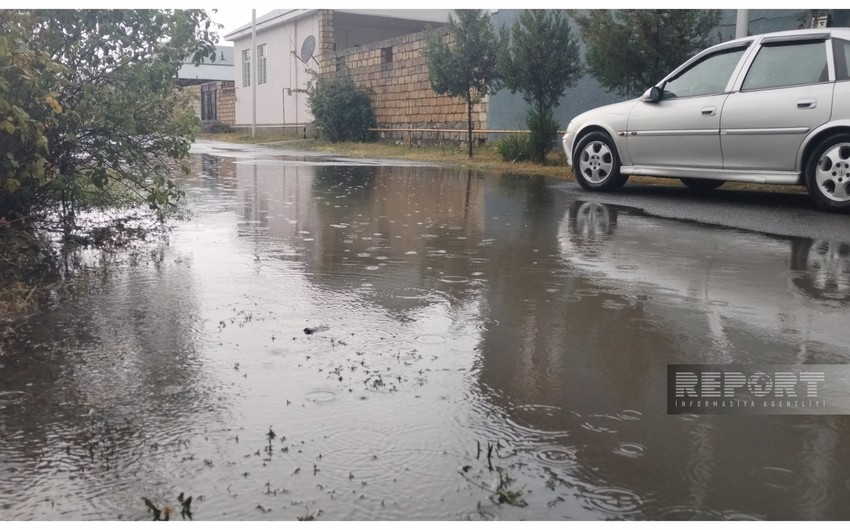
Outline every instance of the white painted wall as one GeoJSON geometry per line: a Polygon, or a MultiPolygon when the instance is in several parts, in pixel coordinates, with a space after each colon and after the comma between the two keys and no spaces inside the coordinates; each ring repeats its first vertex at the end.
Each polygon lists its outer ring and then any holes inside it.
{"type": "MultiPolygon", "coordinates": [[[[299,54],[304,40],[311,35],[318,39],[318,17],[316,13],[257,32],[256,45],[267,44],[267,83],[257,85],[257,127],[265,125],[277,126],[308,123],[313,119],[307,106],[307,95],[293,90],[305,88],[311,76],[306,69],[317,70],[316,61],[310,60],[306,65],[292,53],[299,54]]],[[[250,31],[247,36],[234,41],[236,94],[236,125],[250,126],[252,110],[252,91],[250,86],[242,87],[242,51],[251,47],[250,31]]],[[[256,53],[252,53],[252,83],[257,68],[256,53]]]]}

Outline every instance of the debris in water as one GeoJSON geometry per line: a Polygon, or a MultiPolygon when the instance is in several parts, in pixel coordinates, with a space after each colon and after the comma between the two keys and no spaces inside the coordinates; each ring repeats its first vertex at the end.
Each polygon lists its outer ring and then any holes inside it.
{"type": "Polygon", "coordinates": [[[305,334],[310,335],[319,332],[326,331],[330,328],[326,325],[320,325],[322,326],[311,327],[307,327],[303,330],[305,334]]]}
{"type": "Polygon", "coordinates": [[[178,496],[177,500],[181,503],[181,514],[182,518],[192,520],[191,504],[192,500],[192,495],[184,499],[184,494],[182,491],[178,496]]]}
{"type": "Polygon", "coordinates": [[[158,521],[161,520],[161,515],[162,511],[149,499],[145,497],[141,497],[150,512],[152,512],[154,521],[158,521]]]}
{"type": "Polygon", "coordinates": [[[302,521],[312,521],[322,513],[322,510],[318,510],[317,512],[312,512],[312,513],[308,510],[306,510],[304,514],[300,516],[297,516],[297,520],[302,521]]]}

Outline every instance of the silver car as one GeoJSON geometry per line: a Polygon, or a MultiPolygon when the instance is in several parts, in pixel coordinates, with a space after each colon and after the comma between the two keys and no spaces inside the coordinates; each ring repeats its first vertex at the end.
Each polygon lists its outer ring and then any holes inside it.
{"type": "Polygon", "coordinates": [[[753,36],[726,42],[700,52],[637,99],[598,108],[581,114],[570,122],[563,138],[563,148],[579,184],[588,190],[609,191],[619,189],[631,175],[680,178],[687,187],[710,191],[728,181],[805,186],[816,205],[831,211],[850,211],[850,33],[850,27],[787,31],[753,36]]]}

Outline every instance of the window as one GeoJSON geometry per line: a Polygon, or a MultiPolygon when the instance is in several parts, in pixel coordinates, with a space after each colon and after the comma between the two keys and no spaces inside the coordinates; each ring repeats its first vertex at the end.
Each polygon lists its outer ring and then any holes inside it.
{"type": "Polygon", "coordinates": [[[393,62],[393,47],[386,47],[381,49],[381,64],[387,64],[393,62]]]}
{"type": "Polygon", "coordinates": [[[701,60],[664,85],[664,98],[698,96],[723,93],[735,68],[738,64],[745,51],[746,47],[720,51],[701,60]]]}
{"type": "Polygon", "coordinates": [[[834,52],[836,72],[836,80],[846,80],[850,79],[850,41],[838,39],[833,39],[834,47],[834,52]]]}
{"type": "Polygon", "coordinates": [[[257,85],[263,84],[267,83],[267,44],[262,44],[257,46],[257,85]]]}
{"type": "Polygon", "coordinates": [[[242,86],[246,87],[251,85],[251,76],[250,53],[250,49],[242,50],[242,86]]]}
{"type": "Polygon", "coordinates": [[[815,42],[801,42],[763,45],[751,66],[743,83],[742,90],[752,90],[818,83],[828,81],[828,71],[825,45],[823,41],[815,42]]]}

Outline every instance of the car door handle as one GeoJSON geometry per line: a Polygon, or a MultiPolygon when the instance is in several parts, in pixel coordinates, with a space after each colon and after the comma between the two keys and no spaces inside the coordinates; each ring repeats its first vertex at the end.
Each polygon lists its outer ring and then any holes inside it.
{"type": "Polygon", "coordinates": [[[702,115],[707,117],[716,115],[716,111],[717,111],[716,107],[706,107],[702,109],[702,115]]]}
{"type": "Polygon", "coordinates": [[[814,109],[817,104],[817,99],[799,99],[796,106],[800,109],[814,109]]]}

